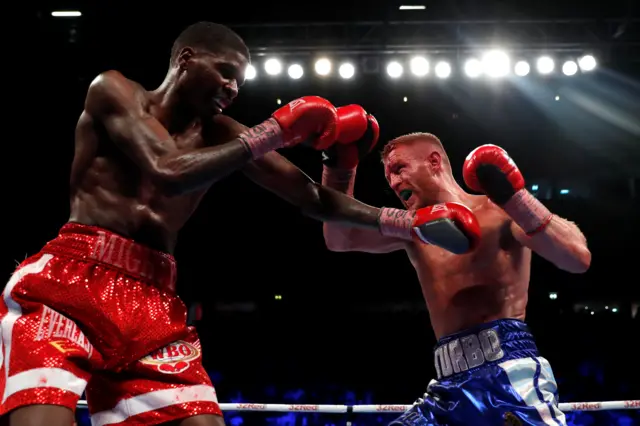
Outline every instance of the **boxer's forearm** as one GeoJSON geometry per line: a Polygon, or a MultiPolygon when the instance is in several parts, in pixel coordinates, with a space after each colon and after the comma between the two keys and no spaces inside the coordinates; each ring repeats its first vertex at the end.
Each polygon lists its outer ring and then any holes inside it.
{"type": "Polygon", "coordinates": [[[335,190],[346,194],[353,197],[354,192],[355,180],[357,168],[349,169],[334,169],[324,166],[323,168],[322,181],[322,185],[335,190]]]}
{"type": "Polygon", "coordinates": [[[324,185],[314,184],[309,191],[308,197],[302,208],[304,213],[309,216],[322,221],[328,224],[341,224],[341,228],[345,226],[363,228],[378,229],[378,220],[380,209],[361,202],[346,194],[324,185]]]}
{"type": "MultiPolygon", "coordinates": [[[[324,221],[323,232],[327,249],[334,251],[357,251],[373,253],[387,253],[404,248],[406,244],[403,240],[383,235],[380,228],[380,209],[376,208],[366,212],[366,227],[371,229],[356,228],[361,224],[354,225],[347,221],[351,226],[346,226],[338,221],[324,221]]],[[[323,171],[321,188],[329,193],[333,190],[352,196],[354,191],[356,168],[346,170],[334,169],[324,166],[323,171]]],[[[356,207],[350,205],[351,201],[345,200],[342,207],[345,211],[356,207]]]]}
{"type": "Polygon", "coordinates": [[[160,171],[158,180],[167,193],[174,195],[185,193],[211,184],[247,164],[251,159],[251,154],[241,140],[237,139],[230,142],[217,146],[169,155],[160,158],[158,162],[160,171]]]}
{"type": "Polygon", "coordinates": [[[252,161],[243,170],[246,175],[257,184],[277,195],[300,209],[302,213],[317,220],[324,221],[338,222],[348,226],[377,229],[379,209],[365,204],[337,190],[318,184],[292,163],[276,152],[270,152],[259,159],[252,161]]]}
{"type": "Polygon", "coordinates": [[[519,241],[529,248],[561,269],[573,273],[583,273],[587,271],[591,262],[591,254],[587,246],[586,238],[580,230],[575,224],[557,216],[553,215],[548,223],[543,230],[534,234],[529,236],[520,228],[515,224],[513,225],[518,228],[514,233],[519,241]]]}

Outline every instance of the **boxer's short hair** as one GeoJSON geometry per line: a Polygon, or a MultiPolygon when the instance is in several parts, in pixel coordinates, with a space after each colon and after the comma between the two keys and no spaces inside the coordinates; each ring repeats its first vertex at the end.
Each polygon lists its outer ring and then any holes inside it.
{"type": "Polygon", "coordinates": [[[435,151],[439,152],[445,167],[449,170],[451,170],[451,164],[447,154],[441,141],[438,137],[433,134],[429,133],[416,132],[403,135],[392,140],[385,145],[381,153],[381,161],[384,163],[391,151],[392,151],[399,145],[413,143],[422,143],[430,145],[435,151]]]}
{"type": "Polygon", "coordinates": [[[430,143],[437,147],[444,154],[444,147],[442,143],[438,137],[430,133],[426,133],[416,132],[400,136],[392,140],[385,145],[381,153],[381,156],[383,161],[386,159],[390,152],[394,150],[398,145],[422,141],[430,143]]]}
{"type": "Polygon", "coordinates": [[[221,54],[231,51],[235,51],[250,59],[249,51],[246,45],[240,36],[232,30],[224,25],[203,21],[191,25],[182,31],[174,43],[171,52],[171,62],[173,63],[182,49],[186,47],[191,47],[197,50],[202,50],[217,54],[221,54]]]}

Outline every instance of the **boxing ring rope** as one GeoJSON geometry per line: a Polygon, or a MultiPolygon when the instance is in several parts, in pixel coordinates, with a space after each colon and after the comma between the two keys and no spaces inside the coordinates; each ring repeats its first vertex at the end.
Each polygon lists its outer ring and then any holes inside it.
{"type": "MultiPolygon", "coordinates": [[[[220,403],[220,407],[223,412],[228,411],[284,412],[328,413],[334,414],[347,413],[401,413],[413,406],[396,404],[386,405],[325,405],[303,404],[271,404],[249,403],[220,403]]],[[[640,409],[640,400],[624,400],[622,401],[584,402],[577,402],[559,403],[559,409],[564,412],[577,411],[633,410],[640,409]]],[[[87,402],[81,399],[78,403],[78,408],[87,408],[87,402]]]]}

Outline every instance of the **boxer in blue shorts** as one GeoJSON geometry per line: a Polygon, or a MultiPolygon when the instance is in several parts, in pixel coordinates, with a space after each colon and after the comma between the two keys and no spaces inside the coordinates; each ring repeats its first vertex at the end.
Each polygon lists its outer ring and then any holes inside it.
{"type": "MultiPolygon", "coordinates": [[[[553,214],[526,189],[524,179],[514,162],[503,149],[494,145],[484,145],[471,152],[463,164],[463,176],[467,187],[484,195],[468,194],[453,178],[451,165],[440,140],[430,133],[414,133],[397,138],[385,146],[382,155],[386,178],[392,189],[402,201],[407,210],[384,208],[380,210],[379,231],[330,223],[324,223],[325,242],[330,250],[381,253],[405,250],[417,273],[438,343],[433,354],[437,378],[429,384],[425,396],[391,424],[412,426],[497,425],[566,425],[565,415],[559,410],[556,382],[549,362],[538,354],[534,339],[525,322],[532,251],[569,273],[583,273],[590,267],[591,257],[585,237],[576,225],[553,214]],[[449,209],[453,203],[464,204],[475,214],[481,233],[480,242],[465,251],[447,250],[446,238],[458,239],[445,214],[440,224],[430,223],[439,238],[439,247],[426,244],[415,237],[415,222],[422,209],[431,205],[431,211],[449,209]]],[[[357,162],[351,161],[349,170],[340,166],[342,157],[354,157],[354,147],[336,147],[325,158],[323,184],[352,195],[357,162]]]]}

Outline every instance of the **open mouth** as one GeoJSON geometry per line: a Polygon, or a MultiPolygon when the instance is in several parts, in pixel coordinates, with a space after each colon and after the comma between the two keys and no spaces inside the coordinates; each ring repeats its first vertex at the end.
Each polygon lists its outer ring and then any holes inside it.
{"type": "Polygon", "coordinates": [[[214,98],[212,102],[214,107],[219,111],[217,112],[222,112],[229,104],[230,102],[224,99],[216,98],[214,98]]]}
{"type": "Polygon", "coordinates": [[[399,194],[401,199],[406,202],[406,200],[407,202],[413,193],[414,192],[408,189],[401,190],[399,194]]]}

